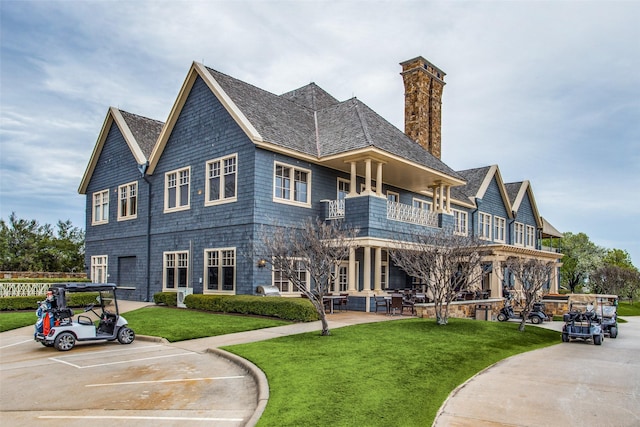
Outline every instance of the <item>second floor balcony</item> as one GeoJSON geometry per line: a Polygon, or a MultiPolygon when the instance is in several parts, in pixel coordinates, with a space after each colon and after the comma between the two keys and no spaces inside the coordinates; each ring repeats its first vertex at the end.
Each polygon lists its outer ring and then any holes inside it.
{"type": "Polygon", "coordinates": [[[438,213],[413,206],[392,201],[377,197],[359,197],[358,198],[331,200],[324,200],[325,208],[325,219],[345,219],[351,222],[356,221],[367,227],[371,221],[379,221],[381,214],[385,214],[386,220],[435,228],[439,227],[439,217],[438,213]]]}

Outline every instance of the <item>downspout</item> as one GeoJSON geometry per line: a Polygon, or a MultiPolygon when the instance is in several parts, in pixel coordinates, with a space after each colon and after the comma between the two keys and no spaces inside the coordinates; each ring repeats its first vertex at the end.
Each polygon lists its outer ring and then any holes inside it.
{"type": "Polygon", "coordinates": [[[150,248],[150,241],[151,219],[151,202],[152,186],[151,182],[146,175],[146,171],[148,166],[148,162],[142,165],[139,165],[139,169],[141,173],[143,179],[147,184],[148,189],[147,198],[147,215],[146,238],[146,290],[145,301],[150,303],[151,297],[151,293],[150,286],[151,288],[150,277],[150,264],[151,262],[150,257],[151,253],[150,248]]]}

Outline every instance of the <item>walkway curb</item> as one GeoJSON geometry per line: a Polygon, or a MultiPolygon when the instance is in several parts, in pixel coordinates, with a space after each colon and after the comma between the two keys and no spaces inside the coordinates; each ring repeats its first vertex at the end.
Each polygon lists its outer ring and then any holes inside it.
{"type": "Polygon", "coordinates": [[[263,371],[251,362],[232,353],[216,348],[208,348],[205,352],[210,353],[234,363],[244,369],[249,373],[256,383],[258,392],[257,401],[257,406],[252,416],[247,421],[246,426],[251,427],[255,426],[260,418],[266,407],[269,397],[269,388],[267,378],[263,371]]]}

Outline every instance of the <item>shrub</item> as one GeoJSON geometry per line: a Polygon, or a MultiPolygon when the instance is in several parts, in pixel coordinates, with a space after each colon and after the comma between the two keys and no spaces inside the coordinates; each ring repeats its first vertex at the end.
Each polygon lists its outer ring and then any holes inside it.
{"type": "MultiPolygon", "coordinates": [[[[35,310],[38,308],[39,302],[43,301],[46,297],[45,295],[39,295],[35,296],[28,296],[6,297],[0,298],[0,311],[19,310],[27,310],[31,309],[35,310]]],[[[96,297],[99,295],[96,291],[89,293],[67,293],[67,307],[85,307],[89,305],[97,303],[96,297]]]]}
{"type": "Polygon", "coordinates": [[[158,305],[177,306],[177,292],[158,292],[160,293],[155,293],[153,298],[154,302],[158,305]]]}
{"type": "Polygon", "coordinates": [[[292,321],[306,322],[318,320],[317,312],[309,300],[294,298],[266,297],[246,295],[211,295],[193,294],[185,297],[185,304],[188,308],[206,311],[228,313],[233,313],[274,317],[292,321]]]}

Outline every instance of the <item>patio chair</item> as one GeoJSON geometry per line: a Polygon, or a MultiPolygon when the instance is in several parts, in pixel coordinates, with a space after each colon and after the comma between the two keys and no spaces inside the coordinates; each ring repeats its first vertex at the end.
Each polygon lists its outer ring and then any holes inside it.
{"type": "Polygon", "coordinates": [[[339,294],[341,298],[337,299],[336,302],[338,306],[338,310],[342,311],[343,309],[348,311],[348,298],[349,294],[347,293],[341,293],[339,294]]]}
{"type": "Polygon", "coordinates": [[[391,314],[394,315],[398,312],[402,315],[403,303],[403,295],[401,294],[392,294],[391,299],[391,314]]]}
{"type": "Polygon", "coordinates": [[[386,313],[389,314],[388,311],[388,303],[386,299],[382,296],[376,296],[374,297],[375,305],[375,312],[377,315],[378,309],[378,307],[382,307],[384,308],[386,313]]]}
{"type": "Polygon", "coordinates": [[[404,298],[402,301],[401,314],[404,314],[405,307],[406,308],[410,309],[411,315],[415,315],[415,308],[414,304],[415,304],[414,300],[409,298],[404,298]]]}
{"type": "Polygon", "coordinates": [[[374,297],[376,309],[376,314],[378,314],[378,307],[380,307],[384,308],[385,313],[389,314],[389,300],[385,299],[385,297],[381,296],[379,297],[374,297]]]}

